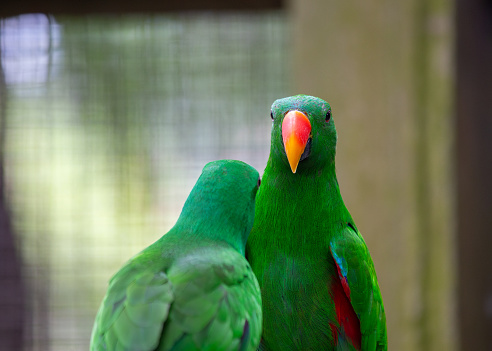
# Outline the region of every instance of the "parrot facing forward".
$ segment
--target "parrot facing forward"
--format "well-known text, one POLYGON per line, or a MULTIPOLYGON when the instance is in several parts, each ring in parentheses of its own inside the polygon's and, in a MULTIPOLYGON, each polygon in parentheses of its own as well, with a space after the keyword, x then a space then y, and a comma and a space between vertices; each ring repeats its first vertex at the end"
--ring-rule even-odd
POLYGON ((244 255, 246 241, 252 227, 254 216, 255 198, 259 185, 259 174, 255 169, 240 161, 223 160, 207 164, 187 200, 176 224, 170 231, 125 264, 113 277, 96 318, 92 333, 91 350, 187 350, 230 350, 249 351, 256 350, 260 340, 262 319, 260 290, 256 279, 244 255))
POLYGON ((271 117, 273 121, 270 154, 256 201, 255 222, 246 247, 246 256, 260 284, 263 304, 263 329, 260 350, 387 350, 385 313, 373 263, 365 243, 341 197, 335 171, 335 157, 337 136, 330 106, 326 101, 312 96, 299 95, 277 100, 272 104, 271 117))

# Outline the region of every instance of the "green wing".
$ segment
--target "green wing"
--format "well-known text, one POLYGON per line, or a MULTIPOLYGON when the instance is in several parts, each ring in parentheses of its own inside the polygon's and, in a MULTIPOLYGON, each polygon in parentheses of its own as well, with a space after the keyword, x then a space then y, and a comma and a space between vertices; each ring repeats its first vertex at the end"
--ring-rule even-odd
POLYGON ((261 298, 258 284, 246 259, 234 250, 217 250, 201 250, 194 255, 189 255, 173 263, 167 272, 152 272, 150 268, 139 273, 136 268, 126 267, 112 279, 106 296, 97 315, 92 337, 91 350, 244 350, 255 350, 259 342, 261 334, 261 298))
POLYGON ((170 324, 165 327, 160 350, 255 350, 259 343, 261 335, 261 295, 258 283, 246 259, 235 251, 231 250, 214 250, 205 253, 201 251, 196 254, 177 261, 169 271, 169 276, 174 285, 176 298, 169 315, 170 324))
POLYGON ((338 267, 339 275, 346 294, 349 299, 354 310, 359 319, 362 338, 361 342, 362 350, 387 350, 386 321, 382 299, 377 280, 376 274, 373 263, 365 243, 360 233, 348 225, 343 232, 332 239, 330 243, 330 247, 331 253, 338 267))
POLYGON ((172 285, 164 272, 139 271, 131 266, 125 266, 111 281, 107 293, 98 312, 92 334, 91 350, 154 350, 158 345, 162 331, 163 325, 168 316, 173 297, 172 285))

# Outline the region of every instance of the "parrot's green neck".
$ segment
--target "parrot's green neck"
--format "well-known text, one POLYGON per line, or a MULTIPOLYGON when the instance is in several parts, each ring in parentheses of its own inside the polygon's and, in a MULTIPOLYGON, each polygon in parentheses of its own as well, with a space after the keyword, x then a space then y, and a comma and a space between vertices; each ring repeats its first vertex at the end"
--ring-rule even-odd
POLYGON ((292 250, 297 251, 295 245, 320 246, 320 240, 325 240, 327 234, 335 231, 319 228, 319 222, 334 228, 343 226, 352 219, 342 200, 336 176, 334 162, 328 164, 321 168, 304 168, 300 166, 295 174, 282 162, 268 161, 257 198, 257 205, 255 221, 255 225, 262 225, 259 221, 267 223, 275 233, 275 239, 286 245, 293 245, 292 250), (294 232, 291 228, 298 228, 294 232))
MULTIPOLYGON (((164 236, 168 236, 172 233, 179 233, 177 240, 187 238, 198 244, 203 240, 210 240, 216 242, 226 242, 237 251, 244 255, 244 249, 249 231, 250 227, 247 228, 248 233, 245 233, 244 225, 244 221, 231 214, 234 210, 227 212, 223 211, 224 208, 234 208, 234 203, 227 207, 224 202, 233 202, 233 199, 229 199, 225 198, 223 193, 218 192, 215 194, 206 193, 206 197, 209 201, 205 202, 200 199, 202 195, 200 191, 194 189, 184 206, 182 212, 175 225, 169 233, 164 236)), ((249 208, 243 212, 250 212, 249 208)))

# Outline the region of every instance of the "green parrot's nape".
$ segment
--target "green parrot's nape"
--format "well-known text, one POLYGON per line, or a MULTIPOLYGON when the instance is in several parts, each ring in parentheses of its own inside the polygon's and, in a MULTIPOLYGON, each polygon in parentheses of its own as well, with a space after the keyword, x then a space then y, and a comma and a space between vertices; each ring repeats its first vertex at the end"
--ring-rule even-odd
POLYGON ((171 350, 175 351, 208 350, 256 350, 260 341, 262 317, 260 292, 257 280, 244 256, 245 245, 253 223, 255 198, 259 185, 259 174, 255 169, 240 161, 223 160, 207 164, 187 200, 176 224, 169 232, 129 261, 113 276, 96 318, 92 333, 91 350, 171 350))
POLYGON ((246 255, 260 284, 263 304, 263 330, 260 350, 387 350, 385 313, 373 263, 364 241, 341 197, 335 171, 335 157, 337 136, 330 106, 326 101, 311 96, 299 95, 278 100, 273 103, 271 115, 273 121, 270 154, 256 201, 255 222, 247 244, 246 255))

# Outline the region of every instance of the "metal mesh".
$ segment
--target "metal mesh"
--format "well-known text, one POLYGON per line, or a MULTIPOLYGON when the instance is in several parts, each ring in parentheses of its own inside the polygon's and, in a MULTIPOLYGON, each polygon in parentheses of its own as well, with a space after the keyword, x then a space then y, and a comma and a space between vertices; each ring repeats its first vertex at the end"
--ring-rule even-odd
POLYGON ((206 162, 224 158, 240 159, 263 171, 268 156, 270 123, 269 111, 272 100, 286 95, 288 84, 286 54, 286 19, 281 11, 258 14, 220 14, 204 13, 157 16, 54 18, 41 15, 26 15, 1 21, 1 55, 7 98, 0 102, 5 108, 4 164, 6 191, 13 226, 22 258, 24 275, 28 293, 26 350, 87 350, 94 317, 110 277, 126 260, 165 233, 174 223, 188 194, 206 162))

